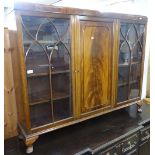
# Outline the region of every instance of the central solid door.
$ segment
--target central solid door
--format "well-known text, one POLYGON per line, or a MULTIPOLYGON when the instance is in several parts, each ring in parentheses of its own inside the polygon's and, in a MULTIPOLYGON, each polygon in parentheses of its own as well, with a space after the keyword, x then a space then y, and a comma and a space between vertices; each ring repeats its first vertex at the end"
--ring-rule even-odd
POLYGON ((92 112, 96 112, 103 111, 103 109, 112 107, 111 106, 111 86, 112 78, 111 74, 112 70, 111 65, 112 67, 112 26, 113 26, 112 22, 101 22, 85 21, 81 21, 80 24, 80 93, 81 97, 80 106, 80 113, 81 115, 86 114, 88 114, 92 112))

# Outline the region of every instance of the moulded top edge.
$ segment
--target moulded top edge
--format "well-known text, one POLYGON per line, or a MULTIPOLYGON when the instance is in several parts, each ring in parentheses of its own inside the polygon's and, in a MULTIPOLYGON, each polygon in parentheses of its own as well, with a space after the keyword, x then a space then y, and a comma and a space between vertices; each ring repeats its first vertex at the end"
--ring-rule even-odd
POLYGON ((147 21, 147 17, 145 16, 140 15, 126 14, 118 13, 106 12, 102 12, 95 10, 81 9, 77 8, 65 7, 57 7, 57 6, 41 4, 35 3, 17 2, 14 5, 14 10, 25 11, 48 12, 63 14, 74 15, 81 15, 101 17, 107 18, 124 19, 129 19, 136 20, 147 21))

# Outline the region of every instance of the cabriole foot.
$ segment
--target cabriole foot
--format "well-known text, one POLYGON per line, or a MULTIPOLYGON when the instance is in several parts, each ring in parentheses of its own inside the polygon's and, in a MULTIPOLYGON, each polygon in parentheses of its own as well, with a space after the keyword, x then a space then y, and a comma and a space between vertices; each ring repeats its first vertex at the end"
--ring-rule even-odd
POLYGON ((31 153, 33 152, 33 143, 40 137, 38 136, 33 136, 35 137, 27 138, 26 137, 25 144, 27 146, 26 153, 30 154, 31 153))

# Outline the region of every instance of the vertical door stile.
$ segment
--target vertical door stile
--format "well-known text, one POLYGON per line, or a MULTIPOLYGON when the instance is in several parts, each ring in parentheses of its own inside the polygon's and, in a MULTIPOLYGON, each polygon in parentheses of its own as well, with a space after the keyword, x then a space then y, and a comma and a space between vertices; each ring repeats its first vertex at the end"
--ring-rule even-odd
POLYGON ((49 57, 48 58, 49 63, 48 61, 49 65, 49 76, 50 86, 50 90, 51 104, 52 117, 52 121, 54 124, 54 118, 53 105, 53 99, 52 86, 52 79, 51 75, 52 77, 51 66, 51 53, 53 52, 52 50, 49 57))
POLYGON ((17 31, 18 47, 20 59, 21 74, 20 72, 22 78, 23 90, 24 104, 23 102, 24 107, 26 126, 27 130, 30 130, 31 129, 30 112, 28 97, 27 90, 28 90, 27 86, 26 73, 26 69, 24 55, 24 51, 23 44, 22 44, 24 40, 23 41, 22 32, 22 20, 21 16, 17 11, 16 15, 17 31))
POLYGON ((71 29, 70 27, 71 35, 71 67, 72 65, 71 69, 72 85, 72 94, 73 110, 73 116, 75 120, 77 113, 76 109, 77 111, 76 104, 76 78, 74 70, 75 70, 75 63, 76 65, 75 60, 75 48, 76 50, 75 45, 75 37, 76 23, 76 19, 74 18, 77 18, 73 15, 69 18, 71 19, 70 21, 71 29))
POLYGON ((113 28, 113 50, 112 54, 113 52, 112 56, 113 60, 112 58, 112 89, 111 87, 112 91, 112 105, 114 108, 117 104, 117 92, 118 78, 117 74, 118 72, 119 56, 119 42, 120 38, 119 40, 120 34, 120 21, 119 19, 115 19, 114 21, 113 28))
POLYGON ((112 66, 113 36, 113 21, 92 21, 94 20, 86 21, 80 20, 80 46, 79 44, 80 50, 80 71, 79 78, 81 83, 80 84, 80 116, 82 117, 85 115, 90 115, 91 112, 100 111, 101 113, 105 109, 111 108, 112 104, 111 96, 112 90, 111 91, 112 79, 112 66))
POLYGON ((81 76, 80 78, 81 70, 81 64, 80 60, 81 56, 80 45, 80 22, 79 17, 80 16, 76 15, 74 17, 74 39, 75 37, 74 42, 74 63, 75 63, 74 67, 75 67, 73 71, 75 76, 74 75, 75 79, 75 102, 76 116, 75 116, 77 119, 80 118, 80 103, 82 102, 81 97, 81 76))

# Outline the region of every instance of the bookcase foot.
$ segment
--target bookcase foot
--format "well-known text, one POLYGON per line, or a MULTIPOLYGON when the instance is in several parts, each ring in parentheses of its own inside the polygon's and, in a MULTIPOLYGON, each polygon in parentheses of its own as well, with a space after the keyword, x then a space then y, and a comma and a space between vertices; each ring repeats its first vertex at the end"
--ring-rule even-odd
POLYGON ((26 153, 29 154, 33 152, 33 145, 26 148, 26 153))
POLYGON ((141 109, 142 105, 143 104, 137 104, 137 112, 142 113, 142 107, 141 109))
POLYGON ((25 140, 25 144, 27 148, 26 149, 26 153, 29 154, 33 152, 33 144, 39 137, 40 136, 36 136, 34 137, 28 138, 25 140))

